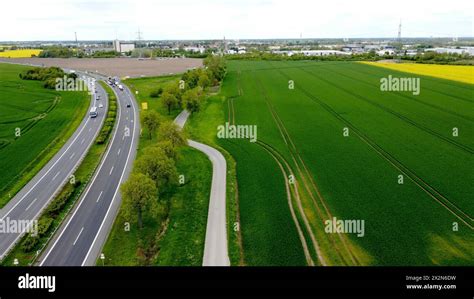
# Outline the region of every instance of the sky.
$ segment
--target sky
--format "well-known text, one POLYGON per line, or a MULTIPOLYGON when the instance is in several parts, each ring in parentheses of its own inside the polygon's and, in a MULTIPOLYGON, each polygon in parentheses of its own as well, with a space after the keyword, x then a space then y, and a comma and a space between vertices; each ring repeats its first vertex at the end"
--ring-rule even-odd
POLYGON ((242 0, 236 1, 214 0, 24 0, 2 1, 0 16, 2 23, 0 31, 0 41, 74 40, 74 32, 77 32, 78 40, 136 40, 139 29, 143 40, 189 39, 231 39, 312 38, 354 38, 383 37, 392 38, 397 36, 399 23, 402 22, 402 37, 474 37, 473 21, 474 0, 430 0, 426 1, 416 0, 321 0, 242 0))

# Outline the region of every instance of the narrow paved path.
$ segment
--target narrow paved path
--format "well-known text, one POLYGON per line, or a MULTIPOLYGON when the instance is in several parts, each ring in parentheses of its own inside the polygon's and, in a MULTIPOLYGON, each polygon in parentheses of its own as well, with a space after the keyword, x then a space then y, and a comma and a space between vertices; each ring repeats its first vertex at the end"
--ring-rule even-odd
MULTIPOLYGON (((226 176, 227 170, 226 161, 223 155, 215 149, 207 145, 190 140, 188 140, 188 145, 206 154, 212 163, 213 167, 213 172, 207 224, 203 262, 203 266, 230 266, 230 262, 228 254, 228 250, 226 212, 226 176)), ((189 116, 189 112, 185 110, 176 117, 175 122, 180 128, 183 128, 189 116)))

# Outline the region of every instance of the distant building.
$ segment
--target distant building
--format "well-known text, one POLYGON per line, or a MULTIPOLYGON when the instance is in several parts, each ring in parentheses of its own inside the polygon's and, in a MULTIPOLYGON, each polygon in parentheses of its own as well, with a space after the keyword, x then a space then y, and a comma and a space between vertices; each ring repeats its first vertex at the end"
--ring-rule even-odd
POLYGON ((418 53, 419 52, 415 49, 409 49, 405 51, 405 55, 410 56, 416 56, 418 53))
POLYGON ((381 56, 390 55, 394 55, 395 53, 396 52, 392 49, 387 49, 389 48, 381 50, 380 50, 376 52, 377 54, 377 55, 381 56))
POLYGON ((351 54, 346 52, 334 50, 304 50, 300 52, 306 56, 320 56, 339 55, 349 55, 351 54))
POLYGON ((114 48, 98 47, 85 47, 84 50, 87 55, 92 55, 97 52, 105 52, 112 51, 116 50, 114 48))
POLYGON ((446 53, 447 54, 465 54, 474 55, 474 48, 472 47, 465 47, 461 48, 431 48, 425 49, 425 52, 434 52, 442 54, 446 53))
POLYGON ((283 55, 292 56, 296 54, 302 54, 305 56, 320 56, 339 55, 351 55, 351 53, 347 52, 340 51, 334 50, 304 50, 300 51, 296 50, 292 50, 288 51, 283 50, 281 51, 272 51, 272 53, 277 54, 283 55))
POLYGON ((348 44, 343 47, 342 46, 342 51, 346 52, 357 53, 362 53, 364 52, 364 48, 360 45, 358 44, 348 44))
POLYGON ((198 53, 202 54, 206 52, 204 51, 207 50, 203 47, 186 47, 183 49, 187 52, 198 53))
POLYGON ((135 44, 133 43, 128 43, 122 42, 118 40, 114 40, 113 43, 113 47, 115 51, 121 53, 125 53, 131 51, 133 51, 135 48, 135 44))
POLYGON ((365 45, 364 48, 365 51, 367 52, 380 50, 382 47, 379 45, 365 45))

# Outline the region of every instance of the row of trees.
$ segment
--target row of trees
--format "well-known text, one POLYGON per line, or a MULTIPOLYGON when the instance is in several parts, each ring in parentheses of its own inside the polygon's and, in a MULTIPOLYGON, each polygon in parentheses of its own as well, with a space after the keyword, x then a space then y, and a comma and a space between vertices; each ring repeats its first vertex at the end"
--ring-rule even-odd
POLYGON ((447 64, 464 64, 473 65, 473 57, 467 53, 463 54, 451 53, 437 53, 433 51, 425 51, 427 52, 416 54, 418 55, 412 56, 405 55, 400 58, 403 60, 413 61, 419 63, 447 64))
MULTIPOLYGON (((144 110, 141 115, 141 122, 148 134, 150 140, 157 136, 159 141, 155 144, 144 149, 143 152, 135 162, 134 169, 130 177, 121 187, 121 193, 123 197, 123 215, 128 220, 136 219, 139 229, 143 227, 143 217, 154 217, 160 222, 167 218, 167 213, 169 208, 171 196, 160 196, 165 193, 169 195, 178 183, 178 173, 176 167, 176 162, 178 158, 178 148, 187 144, 186 139, 178 126, 172 122, 164 120, 156 110, 144 110)), ((190 70, 184 74, 179 82, 175 82, 159 90, 154 91, 155 95, 159 96, 168 113, 173 109, 180 107, 186 108, 191 112, 198 111, 204 96, 204 91, 211 86, 216 85, 222 80, 225 74, 225 63, 222 57, 213 56, 206 59, 204 63, 207 68, 190 70)))
POLYGON ((163 106, 167 109, 169 115, 172 110, 180 108, 186 109, 192 113, 199 111, 204 98, 205 92, 209 87, 217 86, 224 77, 226 72, 226 68, 224 58, 220 56, 209 56, 204 61, 205 68, 201 68, 190 70, 183 74, 180 81, 171 83, 163 88, 161 87, 151 91, 150 97, 159 97, 163 106))
POLYGON ((66 47, 55 46, 51 47, 47 47, 42 50, 38 57, 43 58, 69 58, 75 56, 75 53, 73 49, 66 47))
MULTIPOLYGON (((121 193, 123 197, 123 212, 126 219, 137 223, 140 230, 143 226, 143 218, 147 216, 162 219, 166 218, 170 202, 166 200, 167 196, 161 200, 161 194, 171 191, 178 183, 178 173, 176 167, 176 161, 178 158, 177 149, 186 144, 186 140, 179 128, 172 122, 167 121, 165 122, 159 122, 157 127, 159 142, 152 146, 146 148, 140 156, 135 162, 134 169, 130 177, 121 187, 121 193)), ((149 116, 157 112, 151 111, 145 114, 144 118, 148 118, 149 116)))
POLYGON ((249 52, 244 54, 229 55, 225 57, 230 60, 259 60, 282 61, 296 61, 305 60, 328 61, 362 61, 360 60, 369 61, 373 61, 390 58, 377 55, 374 50, 366 53, 347 55, 323 55, 307 56, 301 53, 298 53, 291 56, 284 55, 273 53, 258 51, 254 52, 249 52))
POLYGON ((74 73, 70 73, 66 74, 61 68, 55 67, 51 67, 45 68, 35 67, 37 68, 30 69, 19 74, 19 77, 24 80, 36 80, 44 82, 44 87, 50 89, 55 89, 56 85, 56 79, 65 77, 76 79, 77 75, 74 73))

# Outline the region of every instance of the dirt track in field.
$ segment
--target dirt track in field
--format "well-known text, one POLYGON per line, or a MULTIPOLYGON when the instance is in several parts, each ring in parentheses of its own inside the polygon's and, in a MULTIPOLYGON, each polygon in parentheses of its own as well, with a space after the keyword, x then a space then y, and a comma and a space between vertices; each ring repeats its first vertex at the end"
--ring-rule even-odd
POLYGON ((96 72, 106 75, 123 77, 127 76, 131 77, 152 76, 157 76, 180 73, 184 72, 189 69, 202 66, 202 59, 182 58, 177 58, 146 60, 139 60, 135 58, 84 58, 80 59, 76 58, 21 58, 11 59, 5 58, 0 60, 0 62, 7 62, 25 64, 38 65, 47 67, 51 66, 55 66, 77 70, 96 72))

